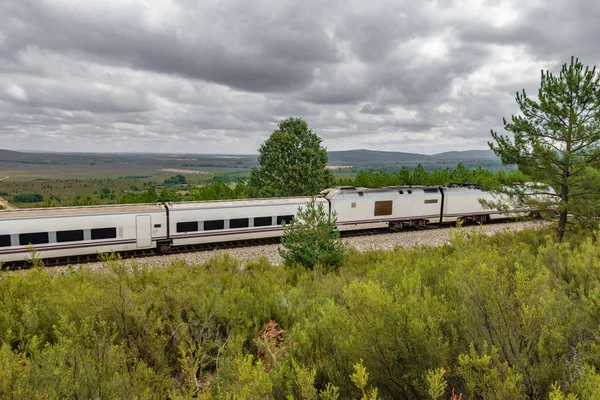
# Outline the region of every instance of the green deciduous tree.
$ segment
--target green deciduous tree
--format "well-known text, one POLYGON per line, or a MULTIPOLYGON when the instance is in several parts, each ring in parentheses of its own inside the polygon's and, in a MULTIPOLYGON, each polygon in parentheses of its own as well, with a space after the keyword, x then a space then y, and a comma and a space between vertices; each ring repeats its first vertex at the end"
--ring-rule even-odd
MULTIPOLYGON (((567 227, 569 214, 574 215, 574 223, 595 222, 600 208, 596 198, 600 192, 600 176, 595 169, 600 161, 600 152, 598 145, 600 138, 600 77, 595 68, 584 67, 578 60, 572 58, 570 64, 564 64, 558 75, 542 71, 540 87, 537 100, 528 97, 524 90, 515 96, 522 115, 512 116, 510 123, 504 120, 504 129, 514 135, 514 139, 491 131, 495 143, 489 143, 492 150, 501 157, 503 164, 516 164, 521 172, 526 175, 533 181, 549 185, 557 191, 555 195, 558 205, 555 209, 558 222, 556 234, 557 240, 562 240, 567 227)), ((545 201, 541 202, 522 190, 513 188, 514 192, 511 196, 526 204, 545 206, 549 204, 545 201)))
POLYGON ((331 214, 326 210, 322 203, 317 204, 314 197, 303 207, 299 207, 298 214, 289 225, 284 226, 284 231, 281 241, 284 249, 278 251, 284 260, 284 264, 289 266, 297 263, 309 268, 319 264, 329 267, 337 266, 342 260, 344 253, 344 246, 339 239, 340 235, 339 231, 335 230, 336 217, 335 213, 331 214))
POLYGON ((240 199, 245 197, 245 185, 243 181, 238 182, 233 190, 229 185, 219 180, 208 183, 208 184, 204 186, 192 189, 189 193, 189 200, 199 201, 210 200, 240 199))
POLYGON ((248 184, 249 197, 297 196, 304 195, 315 195, 321 190, 333 185, 335 180, 332 172, 325 168, 328 160, 326 149, 321 146, 321 139, 310 129, 305 121, 299 118, 289 118, 280 122, 278 129, 274 131, 269 139, 265 141, 259 150, 259 160, 260 168, 252 169, 248 184))
POLYGON ((167 184, 186 184, 187 182, 187 180, 185 176, 181 174, 176 174, 178 175, 172 176, 164 180, 164 183, 167 184))

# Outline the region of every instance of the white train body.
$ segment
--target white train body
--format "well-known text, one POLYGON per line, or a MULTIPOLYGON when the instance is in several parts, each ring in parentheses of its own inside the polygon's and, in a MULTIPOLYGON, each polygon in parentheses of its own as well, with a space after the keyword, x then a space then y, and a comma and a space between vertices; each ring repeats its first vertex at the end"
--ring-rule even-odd
POLYGON ((474 219, 484 221, 488 219, 502 219, 517 215, 515 214, 505 215, 498 211, 484 208, 479 201, 481 199, 488 201, 499 201, 501 197, 481 190, 475 187, 441 187, 444 195, 444 202, 442 212, 442 218, 440 222, 452 222, 460 218, 474 219))
MULTIPOLYGON (((282 221, 289 222, 308 201, 308 197, 193 202, 73 207, 0 211, 0 263, 26 260, 32 246, 41 258, 60 258, 88 254, 114 252, 220 242, 277 237, 283 234, 282 221)), ((323 191, 316 201, 329 211, 337 213, 337 229, 344 231, 374 228, 396 228, 406 226, 450 222, 459 218, 483 221, 509 217, 495 210, 484 209, 478 199, 496 200, 493 195, 471 186, 455 187, 393 186, 377 188, 338 187, 323 191)), ((521 215, 529 210, 517 210, 521 215)))
POLYGON ((484 221, 494 219, 508 218, 526 213, 522 212, 505 215, 496 210, 486 209, 478 200, 497 201, 501 198, 488 192, 482 191, 474 186, 452 187, 398 186, 376 188, 365 188, 343 187, 325 190, 320 194, 330 201, 331 212, 337 212, 337 223, 339 231, 375 228, 398 227, 450 222, 462 219, 484 221))
POLYGON ((37 256, 43 258, 58 258, 102 252, 124 251, 155 248, 158 241, 167 239, 167 217, 164 205, 158 204, 146 204, 144 205, 129 205, 57 208, 12 210, 0 212, 0 261, 7 262, 27 259, 32 245, 38 253, 37 256))
POLYGON ((331 211, 337 213, 337 227, 341 231, 375 228, 384 228, 396 225, 422 223, 439 223, 440 215, 441 194, 438 188, 410 187, 390 187, 388 188, 339 188, 326 190, 322 193, 331 205, 331 211))
MULTIPOLYGON (((174 246, 193 244, 277 237, 283 234, 282 222, 290 222, 297 214, 298 208, 304 206, 310 197, 296 197, 294 198, 282 198, 202 202, 168 203, 169 215, 169 227, 170 237, 174 246)), ((317 203, 323 203, 328 209, 328 202, 324 199, 318 198, 317 203)))

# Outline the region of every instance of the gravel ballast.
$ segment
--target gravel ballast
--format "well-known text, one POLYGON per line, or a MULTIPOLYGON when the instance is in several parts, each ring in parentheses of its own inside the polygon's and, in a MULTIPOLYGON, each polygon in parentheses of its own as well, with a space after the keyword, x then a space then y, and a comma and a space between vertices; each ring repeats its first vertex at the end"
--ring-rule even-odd
MULTIPOLYGON (((438 246, 448 242, 453 234, 457 231, 469 232, 475 229, 481 229, 485 234, 490 235, 506 231, 516 231, 547 226, 545 223, 537 221, 526 221, 524 222, 515 222, 497 223, 479 226, 447 227, 432 229, 404 231, 343 238, 343 242, 361 251, 374 250, 392 250, 399 247, 408 248, 420 245, 438 246)), ((137 265, 146 265, 150 267, 169 266, 173 261, 182 260, 189 264, 201 264, 217 254, 227 253, 246 262, 256 260, 264 256, 273 264, 279 264, 283 261, 278 252, 279 244, 189 253, 136 258, 137 265)), ((95 269, 101 268, 101 262, 70 266, 74 268, 84 267, 95 269)), ((59 271, 69 267, 54 267, 59 271)))

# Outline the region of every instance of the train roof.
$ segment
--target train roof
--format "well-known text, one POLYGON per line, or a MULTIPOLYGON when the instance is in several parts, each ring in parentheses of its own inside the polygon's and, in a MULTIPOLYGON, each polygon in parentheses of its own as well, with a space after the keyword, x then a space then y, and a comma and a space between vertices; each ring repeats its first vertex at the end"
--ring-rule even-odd
POLYGON ((325 198, 330 199, 339 194, 347 195, 358 194, 364 194, 389 193, 401 191, 422 191, 420 192, 432 191, 439 192, 439 186, 386 186, 369 188, 363 187, 339 186, 338 187, 326 189, 321 191, 320 195, 325 198))
POLYGON ((338 195, 360 195, 379 194, 403 192, 408 193, 419 193, 424 194, 439 193, 440 188, 453 191, 460 190, 469 191, 467 190, 479 189, 478 185, 471 183, 453 183, 446 186, 440 185, 433 186, 417 185, 387 186, 371 187, 338 186, 334 188, 326 189, 320 192, 320 196, 328 199, 332 199, 338 195))
POLYGON ((205 209, 224 208, 247 207, 286 205, 300 205, 304 204, 312 198, 307 196, 303 196, 301 197, 291 197, 250 199, 228 200, 205 201, 191 202, 183 202, 167 203, 169 210, 182 210, 205 209))
POLYGON ((112 205, 85 206, 71 207, 36 208, 4 210, 0 211, 0 219, 14 219, 23 218, 46 217, 75 216, 91 215, 114 214, 121 214, 147 212, 153 212, 164 211, 164 206, 159 203, 147 203, 142 204, 112 205))

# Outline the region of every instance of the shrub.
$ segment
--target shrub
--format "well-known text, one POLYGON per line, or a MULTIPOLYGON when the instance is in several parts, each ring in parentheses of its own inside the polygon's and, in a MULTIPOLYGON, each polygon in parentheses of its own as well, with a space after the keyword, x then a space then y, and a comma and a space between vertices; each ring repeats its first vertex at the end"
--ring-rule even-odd
POLYGON ((328 213, 322 203, 316 204, 316 200, 313 196, 305 207, 298 207, 298 214, 289 225, 284 225, 284 232, 281 240, 284 250, 278 250, 286 266, 290 266, 294 264, 299 264, 311 269, 319 263, 329 269, 338 265, 342 261, 345 250, 343 244, 339 239, 339 231, 335 230, 336 214, 328 213))
POLYGON ((245 263, 227 254, 217 254, 202 265, 191 265, 180 259, 165 268, 151 268, 136 260, 125 262, 115 257, 103 257, 102 268, 70 268, 64 271, 48 268, 31 252, 32 270, 0 273, 0 398, 61 398, 284 399, 454 399, 496 399, 567 400, 600 398, 600 330, 600 240, 596 236, 555 243, 550 231, 503 232, 490 238, 476 228, 468 233, 461 230, 445 246, 363 252, 348 250, 338 273, 323 274, 319 269, 289 268, 270 264, 266 257, 245 263))
POLYGON ((13 201, 16 202, 26 203, 41 202, 44 200, 43 195, 36 193, 26 193, 22 194, 18 194, 13 197, 13 201))
POLYGON ((176 176, 173 176, 166 179, 164 181, 165 184, 186 184, 187 182, 187 180, 185 176, 181 174, 177 174, 176 176))

